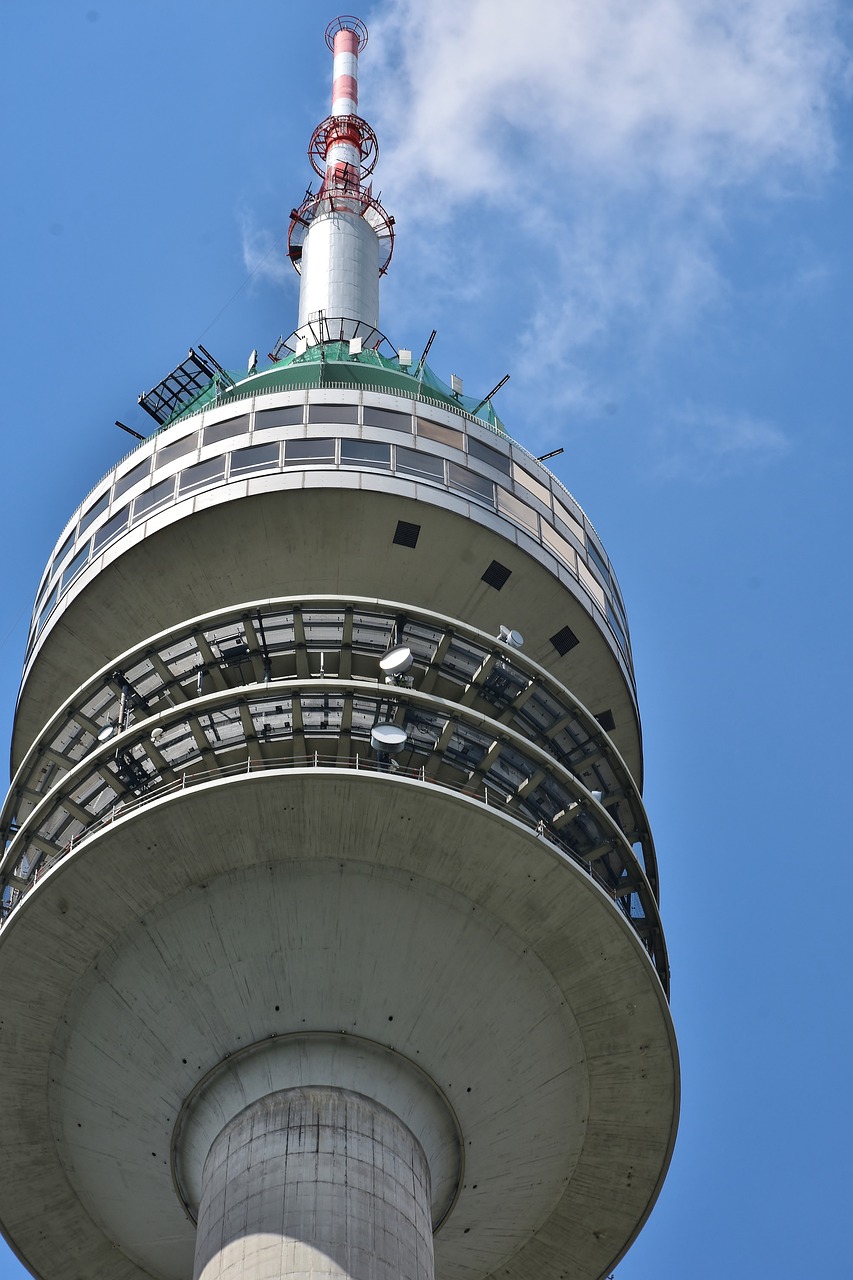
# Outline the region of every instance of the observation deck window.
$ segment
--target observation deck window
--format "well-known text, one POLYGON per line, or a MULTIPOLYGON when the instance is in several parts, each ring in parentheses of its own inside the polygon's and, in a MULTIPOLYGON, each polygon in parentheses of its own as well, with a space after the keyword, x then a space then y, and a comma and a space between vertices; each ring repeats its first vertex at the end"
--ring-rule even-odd
POLYGON ((196 431, 174 442, 161 447, 156 453, 154 463, 155 470, 159 469, 176 459, 196 451, 198 444, 198 432, 196 431))
POLYGON ((570 510, 561 502, 555 498, 554 503, 555 513, 564 523, 567 531, 576 538, 581 547, 585 549, 587 541, 585 531, 582 524, 570 510))
POLYGON ((352 425, 358 425, 358 406, 353 404, 309 404, 308 423, 332 423, 352 425))
POLYGON ((84 514, 81 518, 80 525, 78 531, 78 536, 81 536, 102 513, 106 511, 109 505, 110 495, 108 489, 84 514))
POLYGON ((221 456, 197 463, 181 472, 179 478, 179 494, 182 495, 195 489, 215 482, 225 477, 225 457, 221 456))
POLYGON ((89 541, 81 548, 69 563, 63 573, 60 584, 60 592, 64 592, 68 586, 81 570, 88 560, 91 547, 89 541))
POLYGON ((611 576, 607 565, 598 549, 591 538, 587 538, 587 549, 590 559, 603 577, 605 585, 611 587, 611 576))
POLYGON ((464 446, 464 436, 462 432, 432 421, 418 418, 417 423, 418 434, 435 441, 462 450, 464 446))
POLYGON ((272 409, 257 411, 255 419, 255 431, 290 426, 301 426, 303 422, 304 405, 300 404, 272 409))
POLYGON ((551 509, 551 490, 537 480, 525 470, 516 464, 512 469, 513 479, 521 486, 540 501, 547 509, 551 509))
POLYGON ((116 513, 95 533, 93 540, 93 554, 97 552, 125 530, 129 524, 130 512, 129 504, 116 513))
POLYGON ((53 559, 52 565, 52 569, 58 568, 64 558, 71 548, 75 540, 76 534, 76 530, 72 531, 65 540, 53 559))
POLYGON ((441 458, 412 449, 397 445, 396 452, 396 469, 398 473, 424 477, 442 482, 444 478, 444 463, 441 458))
POLYGON ((511 472, 511 463, 509 458, 495 449, 469 436, 468 443, 469 456, 483 462, 508 476, 511 472))
POLYGON ((150 471, 151 461, 150 456, 120 477, 116 479, 113 492, 113 501, 124 494, 135 485, 147 477, 150 471))
POLYGON ((231 455, 231 464, 230 473, 232 477, 250 472, 277 469, 279 465, 280 451, 280 446, 278 442, 250 446, 234 451, 231 455))
POLYGON ((404 431, 411 434, 412 426, 412 420, 411 415, 395 411, 377 408, 370 406, 365 406, 363 412, 363 425, 404 431))
POLYGON ((138 496, 133 502, 133 516, 134 520, 138 519, 164 503, 171 501, 174 495, 175 485, 175 478, 174 476, 160 482, 138 496))
POLYGON ((628 650, 628 641, 622 626, 609 600, 607 603, 607 615, 609 624, 614 631, 616 635, 623 653, 627 658, 628 650))
POLYGON ((514 522, 531 531, 538 536, 539 523, 537 514, 523 502, 501 488, 498 488, 498 509, 504 514, 508 515, 514 522))
POLYGON ((285 466, 300 466, 306 463, 316 463, 335 464, 335 440, 331 438, 316 438, 301 440, 287 440, 285 448, 285 466))
POLYGON ((58 598, 59 590, 59 584, 57 583, 52 590, 45 603, 39 616, 35 630, 37 635, 41 631, 58 598))
POLYGON ((202 445, 206 446, 249 433, 249 418, 247 414, 227 420, 206 426, 203 431, 202 445))
POLYGON ((573 545, 553 530, 545 520, 541 522, 541 534, 544 545, 562 560, 574 574, 577 574, 577 553, 573 545))
POLYGON ((455 463, 449 463, 449 481, 451 488, 458 489, 487 501, 494 507, 494 486, 491 481, 470 470, 455 463))
POLYGON ((578 565, 578 575, 581 583, 593 599, 604 609, 606 599, 604 589, 598 581, 583 562, 579 560, 578 565))
POLYGON ((341 444, 341 465, 354 465, 387 470, 391 470, 391 445, 359 440, 342 439, 341 444))

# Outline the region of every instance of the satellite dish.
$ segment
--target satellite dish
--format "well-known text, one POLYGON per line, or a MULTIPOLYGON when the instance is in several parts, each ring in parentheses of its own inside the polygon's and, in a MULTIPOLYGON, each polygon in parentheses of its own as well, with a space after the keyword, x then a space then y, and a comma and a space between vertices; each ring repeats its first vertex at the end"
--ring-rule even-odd
POLYGON ((108 723, 100 730, 97 736, 97 740, 100 742, 105 742, 111 738, 116 731, 116 727, 113 723, 108 723))
POLYGON ((408 646, 401 645, 393 647, 386 652, 379 660, 380 669, 386 674, 395 675, 403 674, 410 669, 413 663, 413 656, 408 646))
POLYGON ((165 732, 164 728, 161 726, 157 726, 151 731, 150 740, 153 745, 157 746, 164 736, 165 732))
POLYGON ((394 724, 381 722, 374 725, 371 730, 370 741, 374 750, 388 754, 394 754, 403 750, 407 740, 407 733, 403 728, 394 724))
POLYGON ((500 627, 500 633, 498 638, 508 645, 509 647, 519 649, 523 647, 524 641, 523 637, 520 632, 502 624, 500 627))
POLYGON ((253 349, 250 355, 248 363, 248 372, 251 373, 257 368, 258 360, 258 353, 257 349, 253 349))

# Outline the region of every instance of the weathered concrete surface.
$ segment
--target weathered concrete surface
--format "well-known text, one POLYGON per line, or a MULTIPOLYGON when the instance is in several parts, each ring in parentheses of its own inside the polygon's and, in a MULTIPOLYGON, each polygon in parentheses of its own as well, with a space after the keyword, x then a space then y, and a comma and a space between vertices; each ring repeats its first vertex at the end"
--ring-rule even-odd
POLYGON ((446 1095, 419 1066, 389 1047, 350 1032, 294 1032, 272 1036, 234 1052, 200 1080, 186 1100, 174 1128, 172 1142, 173 1181, 189 1214, 197 1222, 202 1192, 204 1163, 218 1133, 246 1106, 274 1092, 317 1086, 358 1093, 381 1103, 404 1123, 424 1150, 431 1174, 433 1228, 439 1228, 459 1194, 464 1171, 463 1143, 457 1116, 446 1095))
POLYGON ((215 1139, 206 1161, 195 1252, 194 1280, 417 1280, 432 1280, 434 1270, 429 1171, 423 1150, 412 1134, 393 1113, 362 1095, 342 1090, 301 1088, 270 1094, 242 1110, 215 1139))
POLYGON ((665 996, 634 931, 612 902, 575 866, 532 833, 480 803, 386 775, 310 772, 224 780, 153 804, 105 831, 48 872, 0 934, 0 1069, 10 1098, 0 1139, 0 1221, 35 1271, 56 1280, 139 1280, 145 1276, 187 1280, 196 1235, 171 1182, 169 1152, 176 1119, 195 1083, 242 1047, 294 1032, 353 1032, 418 1064, 450 1100, 458 1117, 465 1149, 465 1185, 436 1238, 436 1274, 444 1280, 523 1280, 604 1274, 640 1228, 662 1182, 672 1149, 678 1106, 677 1055, 665 996), (28 1189, 28 1171, 37 1168, 43 1197, 36 1215, 28 1189))

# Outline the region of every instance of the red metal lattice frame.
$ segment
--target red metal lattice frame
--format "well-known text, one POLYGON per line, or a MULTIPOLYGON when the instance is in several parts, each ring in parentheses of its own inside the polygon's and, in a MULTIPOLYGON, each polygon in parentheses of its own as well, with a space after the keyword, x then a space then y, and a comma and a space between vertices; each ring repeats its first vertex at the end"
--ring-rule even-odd
POLYGON ((302 249, 307 232, 315 217, 325 212, 341 212, 353 214, 364 218, 378 236, 380 252, 380 276, 385 274, 392 258, 395 235, 394 229, 395 221, 371 193, 358 187, 350 188, 346 186, 332 187, 324 184, 317 193, 308 193, 299 208, 292 211, 288 237, 288 255, 295 269, 300 273, 302 249))
POLYGON ((361 178, 368 176, 375 168, 379 153, 378 143, 374 130, 364 119, 356 115, 328 116, 314 130, 309 144, 308 155, 315 172, 323 179, 326 175, 326 158, 330 146, 337 142, 346 142, 358 148, 361 156, 361 178))

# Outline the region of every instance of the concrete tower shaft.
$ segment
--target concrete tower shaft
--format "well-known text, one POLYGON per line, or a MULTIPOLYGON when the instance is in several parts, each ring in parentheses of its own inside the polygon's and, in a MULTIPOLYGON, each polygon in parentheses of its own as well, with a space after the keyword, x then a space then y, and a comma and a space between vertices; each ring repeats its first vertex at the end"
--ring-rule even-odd
POLYGON ((40 1280, 491 1280, 600 1280, 641 1229, 665 1177, 675 1137, 679 1087, 655 849, 642 798, 642 743, 626 610, 613 567, 589 517, 558 479, 504 430, 488 401, 467 400, 378 334, 371 299, 383 265, 380 208, 364 183, 377 156, 373 132, 357 115, 357 57, 367 33, 355 18, 338 18, 326 35, 335 57, 332 115, 315 130, 310 153, 323 185, 294 215, 290 254, 304 273, 296 342, 266 369, 216 376, 101 478, 62 531, 37 591, 13 733, 13 780, 0 816, 0 1069, 10 1098, 0 1131, 0 1223, 7 1240, 40 1280))

